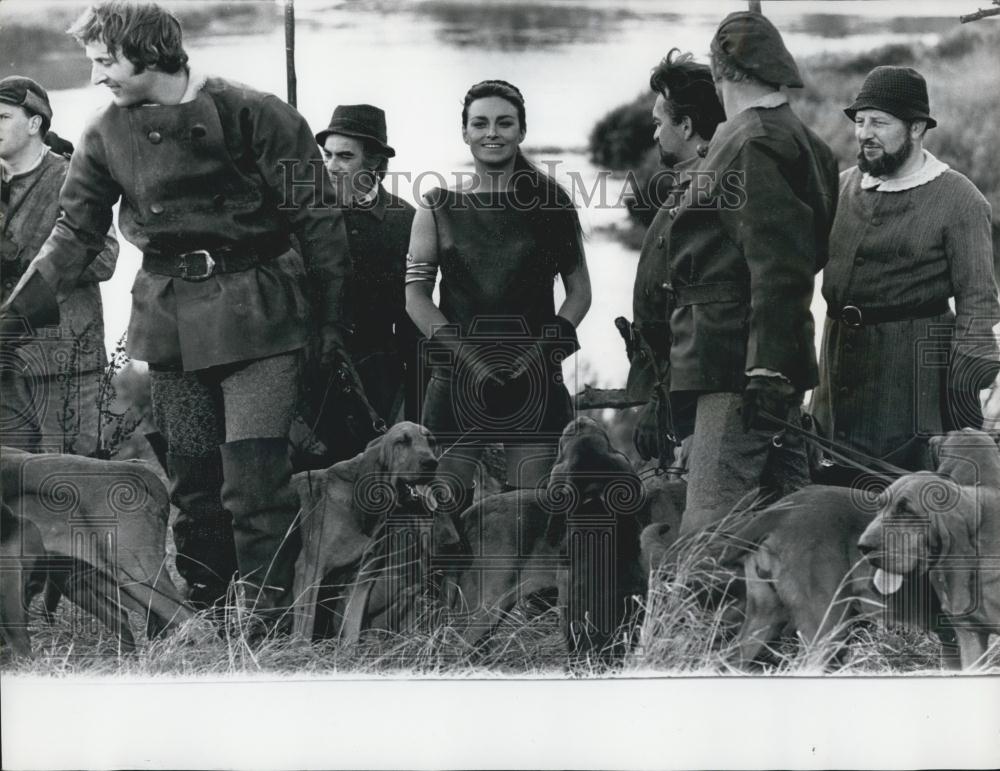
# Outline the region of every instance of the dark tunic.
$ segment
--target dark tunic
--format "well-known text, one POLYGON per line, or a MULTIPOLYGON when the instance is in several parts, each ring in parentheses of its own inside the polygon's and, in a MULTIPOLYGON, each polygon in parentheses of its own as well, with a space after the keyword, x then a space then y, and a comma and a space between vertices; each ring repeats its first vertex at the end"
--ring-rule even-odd
POLYGON ((837 201, 837 163, 832 152, 785 104, 774 108, 749 108, 718 126, 705 159, 691 170, 691 186, 670 230, 669 254, 676 305, 671 317, 671 391, 742 392, 748 370, 762 368, 782 373, 800 390, 808 390, 818 381, 811 307, 815 275, 827 259, 827 239, 837 201))
MULTIPOLYGON (((363 206, 354 206, 343 209, 353 269, 346 296, 353 329, 349 347, 368 398, 380 416, 390 422, 396 417, 392 412, 399 398, 406 370, 414 368, 418 332, 406 312, 404 282, 407 249, 415 211, 413 206, 380 188, 374 202, 363 206)), ((415 419, 412 403, 406 417, 415 419)))
MULTIPOLYGON (((101 247, 112 220, 112 206, 120 200, 119 226, 124 237, 143 251, 171 253, 295 235, 309 276, 308 288, 324 295, 315 297, 320 323, 338 323, 342 306, 342 281, 349 272, 347 244, 339 211, 323 204, 334 196, 311 130, 299 113, 278 98, 220 78, 209 78, 192 101, 174 105, 108 106, 89 123, 74 154, 60 200, 63 213, 34 264, 52 288, 72 284, 101 247), (286 169, 289 159, 299 162, 293 174, 286 169)), ((214 275, 198 283, 139 270, 132 291, 133 306, 128 335, 128 353, 153 364, 179 365, 188 371, 279 354, 303 347, 309 334, 309 309, 301 288, 300 263, 291 251, 247 271, 214 275)))
POLYGON ((878 457, 890 456, 896 464, 917 468, 932 464, 923 441, 913 441, 956 427, 944 413, 948 379, 971 373, 986 375, 997 372, 997 347, 991 328, 1000 318, 988 202, 967 178, 950 168, 928 182, 893 193, 861 188, 861 172, 856 166, 841 175, 840 202, 830 239, 830 261, 824 273, 823 296, 836 309, 850 304, 863 308, 913 308, 954 297, 956 314, 949 311, 927 318, 892 321, 855 329, 828 318, 825 323, 819 385, 813 397, 813 412, 824 434, 878 457))
POLYGON ((633 328, 638 337, 638 346, 631 360, 627 383, 628 397, 636 399, 650 399, 654 386, 660 383, 668 385, 670 340, 669 319, 672 309, 672 287, 670 283, 668 265, 668 247, 670 228, 689 180, 682 172, 693 167, 700 159, 696 156, 679 164, 674 168, 670 191, 662 206, 656 213, 645 235, 641 249, 633 292, 633 328))
MULTIPOLYGON (((577 213, 571 206, 541 208, 519 205, 511 192, 471 194, 437 188, 426 196, 436 222, 441 276, 440 307, 448 321, 458 326, 462 342, 480 351, 492 365, 510 364, 534 342, 559 332, 552 322, 555 313, 553 286, 557 274, 569 274, 582 262, 577 213)), ((457 362, 434 363, 431 391, 438 382, 439 397, 425 401, 425 422, 435 434, 457 431, 496 429, 499 435, 559 432, 572 415, 568 392, 562 382, 559 356, 545 356, 543 372, 533 371, 499 393, 477 393, 473 377, 466 377, 457 362), (446 394, 440 389, 445 382, 450 390, 446 394)))

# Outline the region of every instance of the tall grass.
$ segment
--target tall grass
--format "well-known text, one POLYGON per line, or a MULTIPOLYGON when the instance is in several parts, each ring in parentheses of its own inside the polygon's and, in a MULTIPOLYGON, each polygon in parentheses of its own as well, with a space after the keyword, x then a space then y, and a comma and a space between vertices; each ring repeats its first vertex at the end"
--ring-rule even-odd
MULTIPOLYGON (((765 663, 740 669, 735 635, 741 621, 740 600, 723 601, 724 596, 738 597, 739 576, 718 562, 719 545, 700 533, 675 550, 666 565, 651 574, 642 614, 619 629, 616 638, 639 641, 632 651, 611 666, 599 656, 570 659, 562 633, 559 609, 517 608, 498 625, 489 641, 474 647, 463 639, 462 628, 450 623, 441 608, 430 602, 414 630, 401 635, 367 630, 355 645, 331 640, 308 641, 284 635, 263 633, 258 619, 248 615, 236 601, 214 616, 204 611, 164 639, 144 640, 133 617, 137 651, 123 654, 115 637, 65 599, 50 624, 44 620, 40 599, 31 610, 31 630, 35 659, 15 658, 7 647, 0 654, 0 669, 11 674, 145 676, 227 676, 263 673, 326 676, 338 675, 479 677, 516 675, 585 677, 646 674, 721 675, 747 674, 808 675, 828 673, 870 675, 938 673, 940 646, 929 634, 880 627, 870 623, 845 623, 817 640, 784 639, 773 647, 765 663)), ((996 638, 977 672, 1000 674, 1000 639, 996 638)))

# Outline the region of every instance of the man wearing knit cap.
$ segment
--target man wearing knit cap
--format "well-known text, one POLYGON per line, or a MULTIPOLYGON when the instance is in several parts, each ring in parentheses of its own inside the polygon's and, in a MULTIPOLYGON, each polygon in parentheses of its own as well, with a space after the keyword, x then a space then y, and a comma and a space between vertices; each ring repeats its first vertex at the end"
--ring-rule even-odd
POLYGON ((802 87, 801 76, 777 29, 760 13, 738 12, 724 18, 711 44, 712 72, 727 118, 717 129, 705 158, 691 171, 691 187, 670 228, 669 260, 675 308, 671 315, 671 402, 690 405, 688 415, 674 415, 674 425, 692 432, 687 499, 680 532, 692 533, 750 502, 756 492, 785 494, 810 482, 804 445, 790 433, 780 442, 772 441, 783 428, 775 420, 798 421, 802 394, 818 382, 811 308, 815 274, 826 263, 828 235, 837 198, 837 165, 832 151, 796 117, 779 87, 802 87))
POLYGON ((912 68, 881 66, 869 73, 855 102, 845 109, 858 141, 858 164, 840 175, 840 202, 830 239, 830 255, 821 290, 828 305, 819 383, 812 405, 819 428, 829 437, 910 469, 933 468, 926 438, 954 428, 980 426, 983 419, 977 395, 993 381, 998 369, 997 346, 991 329, 1000 319, 992 244, 990 205, 972 183, 922 147, 926 132, 934 126, 925 79, 912 68))
MULTIPOLYGON (((99 385, 107 362, 101 297, 98 284, 113 275, 119 247, 111 231, 97 257, 59 301, 59 323, 35 329, 31 341, 7 358, 0 376, 0 427, 4 445, 31 451, 66 452, 93 456, 98 449, 99 419, 99 385)), ((28 77, 12 76, 0 80, 0 300, 5 301, 52 230, 59 215, 59 195, 70 162, 45 144, 53 114, 47 93, 41 85, 28 77)))

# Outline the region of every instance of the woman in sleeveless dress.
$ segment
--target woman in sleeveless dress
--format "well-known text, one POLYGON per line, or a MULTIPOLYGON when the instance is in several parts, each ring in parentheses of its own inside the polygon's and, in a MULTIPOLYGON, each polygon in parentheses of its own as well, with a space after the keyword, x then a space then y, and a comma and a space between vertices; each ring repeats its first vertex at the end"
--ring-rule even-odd
POLYGON ((590 307, 591 291, 577 214, 569 195, 554 180, 531 164, 519 150, 526 131, 524 100, 519 90, 505 81, 489 80, 474 85, 465 96, 462 117, 462 137, 470 149, 476 172, 456 189, 435 189, 427 194, 413 221, 407 267, 407 312, 427 339, 421 361, 431 371, 421 420, 449 450, 439 466, 439 476, 449 484, 458 513, 472 503, 474 486, 482 480, 481 456, 488 443, 503 443, 507 470, 506 489, 534 487, 545 480, 554 461, 560 432, 573 415, 572 401, 562 380, 562 361, 579 349, 575 329, 590 307), (566 297, 556 313, 552 286, 557 276, 563 281, 566 297), (438 270, 441 275, 439 307, 432 300, 438 270))

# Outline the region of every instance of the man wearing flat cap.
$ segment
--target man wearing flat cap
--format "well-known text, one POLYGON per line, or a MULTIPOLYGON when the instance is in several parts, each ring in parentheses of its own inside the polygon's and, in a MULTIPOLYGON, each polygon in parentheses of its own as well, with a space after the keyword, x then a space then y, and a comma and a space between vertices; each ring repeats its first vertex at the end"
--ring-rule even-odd
POLYGON ((790 432, 781 443, 773 441, 783 426, 771 419, 798 421, 802 395, 818 381, 811 310, 815 274, 826 262, 828 235, 837 201, 837 165, 833 153, 792 111, 780 86, 802 87, 800 74, 777 29, 760 13, 740 12, 725 17, 711 44, 711 71, 728 120, 718 126, 705 158, 689 172, 692 182, 670 230, 669 258, 675 307, 671 315, 671 400, 675 407, 684 403, 693 414, 675 415, 674 425, 692 432, 687 499, 680 532, 694 532, 749 502, 755 492, 785 494, 810 482, 804 445, 790 432))
POLYGON ((858 141, 858 164, 840 175, 840 202, 830 239, 830 257, 821 288, 828 307, 818 386, 812 407, 819 427, 828 437, 909 469, 934 468, 926 438, 951 429, 982 426, 979 391, 989 386, 998 370, 997 346, 991 329, 1000 319, 991 235, 991 207, 972 183, 922 147, 927 131, 938 124, 930 112, 926 80, 909 67, 880 66, 868 74, 854 103, 845 109, 858 141))
MULTIPOLYGON (((389 425, 403 416, 416 421, 416 387, 407 384, 415 376, 416 330, 405 311, 404 281, 406 253, 415 208, 386 190, 381 183, 395 151, 387 142, 386 116, 383 110, 368 104, 336 106, 328 127, 315 135, 344 218, 354 271, 345 294, 354 331, 347 342, 366 395, 375 411, 389 425)), ((357 435, 343 426, 340 416, 322 415, 316 429, 334 459, 349 457, 364 448, 365 434, 357 435)), ((332 403, 323 408, 336 413, 343 405, 332 403)))
MULTIPOLYGON (((99 448, 99 387, 106 363, 102 301, 98 283, 113 276, 119 247, 111 230, 97 256, 59 302, 59 323, 34 330, 31 341, 5 360, 0 379, 0 427, 4 445, 27 450, 94 455, 99 448)), ((59 215, 59 195, 70 161, 50 149, 46 142, 53 114, 46 90, 28 77, 12 76, 0 80, 0 298, 5 301, 52 230, 59 215)))

